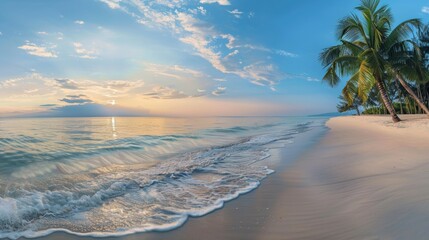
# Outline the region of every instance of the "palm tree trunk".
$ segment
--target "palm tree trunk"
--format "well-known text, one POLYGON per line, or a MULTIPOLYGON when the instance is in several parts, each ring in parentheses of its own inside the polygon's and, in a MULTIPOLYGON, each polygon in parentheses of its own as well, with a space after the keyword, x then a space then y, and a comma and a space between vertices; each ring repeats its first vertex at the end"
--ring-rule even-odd
POLYGON ((397 115, 395 110, 390 100, 387 95, 385 87, 382 81, 378 79, 377 78, 376 84, 377 82, 377 87, 380 93, 384 106, 386 107, 390 114, 392 118, 392 121, 396 123, 396 122, 400 122, 401 120, 397 115))
POLYGON ((411 96, 423 111, 429 116, 429 110, 425 105, 420 99, 408 85, 401 76, 400 74, 395 75, 400 83, 411 96))
POLYGON ((400 114, 404 114, 403 109, 403 102, 402 89, 400 89, 398 82, 399 81, 394 82, 396 83, 396 88, 397 86, 399 96, 400 110, 400 114))
POLYGON ((360 114, 359 107, 357 105, 355 108, 358 116, 362 115, 360 114))

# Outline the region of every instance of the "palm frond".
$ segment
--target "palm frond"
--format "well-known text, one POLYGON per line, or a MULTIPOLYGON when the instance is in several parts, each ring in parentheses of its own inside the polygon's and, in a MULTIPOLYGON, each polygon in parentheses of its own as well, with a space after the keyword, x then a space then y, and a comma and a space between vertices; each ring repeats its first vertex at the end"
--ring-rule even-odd
POLYGON ((366 61, 362 61, 359 70, 357 77, 358 85, 358 95, 364 102, 368 99, 368 94, 372 88, 375 84, 376 81, 374 76, 372 72, 374 71, 366 61))
POLYGON ((338 85, 338 84, 340 81, 340 79, 336 71, 336 69, 335 65, 331 65, 328 69, 326 73, 322 79, 322 80, 326 82, 332 87, 338 85))
POLYGON ((401 23, 392 30, 389 35, 386 39, 383 48, 387 51, 396 44, 405 40, 409 39, 410 37, 414 32, 414 30, 419 29, 421 25, 421 20, 419 19, 410 19, 401 23))

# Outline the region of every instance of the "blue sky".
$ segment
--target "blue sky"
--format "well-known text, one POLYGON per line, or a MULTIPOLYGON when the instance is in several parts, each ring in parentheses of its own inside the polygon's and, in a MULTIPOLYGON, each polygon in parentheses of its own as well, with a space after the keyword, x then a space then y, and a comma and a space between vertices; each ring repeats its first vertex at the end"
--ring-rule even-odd
MULTIPOLYGON (((301 115, 334 111, 342 86, 332 89, 320 81, 323 71, 318 60, 318 55, 322 49, 335 44, 335 29, 337 21, 351 12, 360 1, 318 0, 133 0, 81 0, 67 1, 45 0, 41 1, 1 0, 0 8, 0 115, 6 116, 49 111, 73 109, 78 112, 79 106, 89 104, 103 108, 112 106, 152 115, 194 116, 235 115, 301 115)), ((381 1, 391 6, 397 23, 408 18, 420 18, 427 23, 429 19, 429 2, 424 0, 381 1)))

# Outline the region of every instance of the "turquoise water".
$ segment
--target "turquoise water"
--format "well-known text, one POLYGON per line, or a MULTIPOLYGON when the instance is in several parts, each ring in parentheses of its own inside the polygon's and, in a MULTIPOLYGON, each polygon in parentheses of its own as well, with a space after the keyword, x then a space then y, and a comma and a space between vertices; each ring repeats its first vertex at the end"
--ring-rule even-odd
POLYGON ((270 149, 279 144, 292 144, 298 134, 323 126, 325 119, 313 118, 290 118, 273 117, 269 118, 198 118, 194 119, 168 118, 62 118, 40 119, 0 119, 0 237, 17 238, 22 236, 31 237, 41 236, 59 230, 85 235, 97 236, 120 235, 136 232, 173 229, 183 224, 189 216, 201 216, 222 207, 225 202, 256 188, 264 178, 273 173, 264 160, 268 158, 270 149))

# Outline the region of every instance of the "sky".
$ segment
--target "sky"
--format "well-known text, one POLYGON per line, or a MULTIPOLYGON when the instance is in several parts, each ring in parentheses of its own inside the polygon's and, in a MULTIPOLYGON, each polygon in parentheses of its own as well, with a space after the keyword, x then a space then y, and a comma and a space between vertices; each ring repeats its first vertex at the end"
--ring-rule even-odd
MULTIPOLYGON (((70 116, 91 115, 206 116, 272 116, 316 114, 336 111, 336 104, 343 85, 333 88, 322 82, 323 70, 318 60, 319 53, 325 48, 336 44, 335 31, 338 20, 352 12, 353 8, 359 4, 358 0, 128 0, 49 0, 37 1, 15 0, 0 0, 0 116, 70 116)), ((395 23, 411 18, 421 18, 425 23, 429 22, 429 0, 386 0, 381 3, 390 5, 395 18, 395 23)))

